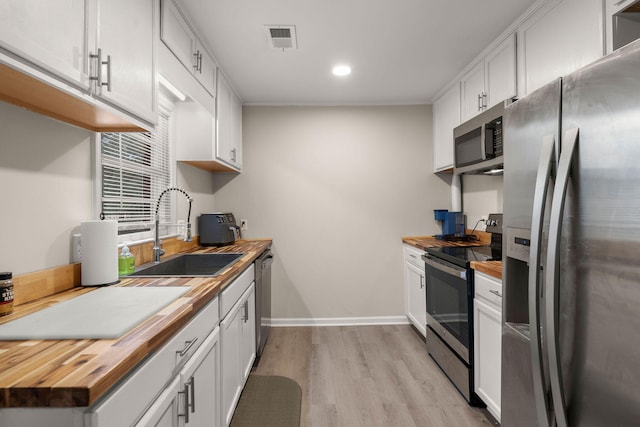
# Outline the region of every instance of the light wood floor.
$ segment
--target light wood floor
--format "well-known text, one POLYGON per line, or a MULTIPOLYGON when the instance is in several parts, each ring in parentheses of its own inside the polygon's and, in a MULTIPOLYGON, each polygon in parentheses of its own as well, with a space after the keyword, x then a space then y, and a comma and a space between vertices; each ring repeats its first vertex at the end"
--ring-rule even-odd
POLYGON ((363 427, 488 426, 493 425, 485 415, 486 411, 470 407, 427 354, 423 339, 408 325, 385 326, 325 327, 284 327, 272 328, 262 357, 253 373, 268 375, 281 375, 294 379, 301 385, 303 393, 301 427, 363 427))

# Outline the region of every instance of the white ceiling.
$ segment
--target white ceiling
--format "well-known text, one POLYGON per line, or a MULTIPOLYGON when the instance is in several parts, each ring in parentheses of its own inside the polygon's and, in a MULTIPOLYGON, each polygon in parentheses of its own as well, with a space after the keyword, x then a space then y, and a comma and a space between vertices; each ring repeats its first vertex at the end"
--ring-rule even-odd
POLYGON ((417 104, 431 102, 434 95, 454 77, 528 8, 536 0, 181 0, 181 4, 213 53, 245 104, 284 105, 354 105, 417 104), (273 50, 267 41, 265 25, 296 25, 298 50, 273 50), (351 64, 352 74, 344 79, 331 75, 331 67, 339 62, 351 64))

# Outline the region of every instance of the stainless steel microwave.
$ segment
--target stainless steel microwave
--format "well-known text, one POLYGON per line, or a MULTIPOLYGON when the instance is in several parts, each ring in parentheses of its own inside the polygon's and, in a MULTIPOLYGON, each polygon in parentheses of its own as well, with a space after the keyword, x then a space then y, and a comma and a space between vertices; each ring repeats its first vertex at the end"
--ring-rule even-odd
POLYGON ((502 174, 503 170, 502 116, 505 108, 506 100, 483 112, 454 129, 454 174, 502 174))

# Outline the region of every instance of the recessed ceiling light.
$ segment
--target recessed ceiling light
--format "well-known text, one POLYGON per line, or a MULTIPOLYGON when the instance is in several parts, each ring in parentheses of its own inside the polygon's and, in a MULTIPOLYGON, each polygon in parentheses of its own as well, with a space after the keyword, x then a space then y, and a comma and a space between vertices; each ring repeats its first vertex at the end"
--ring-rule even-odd
POLYGON ((339 76, 346 76, 350 74, 351 72, 351 68, 347 65, 336 65, 338 66, 334 66, 332 71, 334 75, 339 76))

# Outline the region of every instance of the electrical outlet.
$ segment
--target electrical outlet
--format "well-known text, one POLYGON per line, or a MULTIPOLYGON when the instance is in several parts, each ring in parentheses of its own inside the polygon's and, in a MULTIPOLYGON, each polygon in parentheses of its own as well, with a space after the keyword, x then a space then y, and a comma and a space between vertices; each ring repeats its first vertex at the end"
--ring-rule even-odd
POLYGON ((243 231, 247 231, 248 229, 248 223, 247 219, 241 219, 240 222, 241 226, 241 230, 243 231))
POLYGON ((81 238, 81 234, 76 234, 72 235, 72 262, 76 263, 82 261, 82 253, 81 238))

